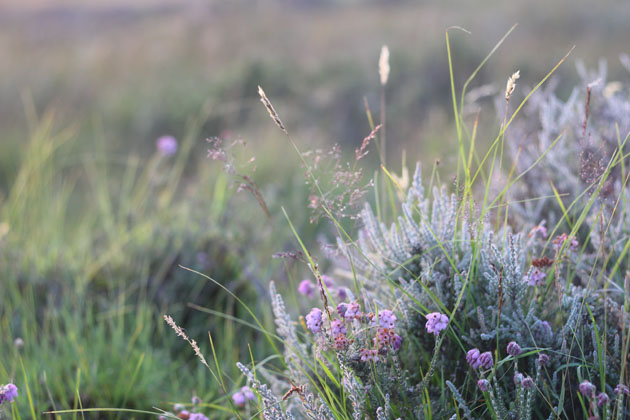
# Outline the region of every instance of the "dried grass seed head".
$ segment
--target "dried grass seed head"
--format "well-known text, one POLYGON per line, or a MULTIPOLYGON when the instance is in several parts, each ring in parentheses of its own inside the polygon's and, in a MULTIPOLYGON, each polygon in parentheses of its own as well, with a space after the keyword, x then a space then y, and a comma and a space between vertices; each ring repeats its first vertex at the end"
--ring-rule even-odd
POLYGON ((505 97, 506 101, 509 101, 513 92, 514 92, 516 86, 516 82, 520 77, 520 71, 517 70, 516 72, 511 75, 508 79, 505 93, 505 97))
POLYGON ((258 91, 261 101, 267 109, 269 114, 272 119, 280 129, 287 133, 287 131, 274 108, 261 86, 258 86, 258 91))
POLYGON ((385 86, 387 83, 390 71, 389 58, 389 50, 387 45, 383 45, 380 55, 379 62, 379 72, 381 85, 385 86))

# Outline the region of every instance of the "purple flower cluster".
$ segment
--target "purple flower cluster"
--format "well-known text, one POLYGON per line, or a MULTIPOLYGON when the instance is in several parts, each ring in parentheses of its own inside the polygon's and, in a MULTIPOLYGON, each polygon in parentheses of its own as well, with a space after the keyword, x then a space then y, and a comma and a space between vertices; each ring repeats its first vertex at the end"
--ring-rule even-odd
POLYGON ((510 355, 515 357, 521 354, 521 348, 518 343, 514 342, 516 341, 511 341, 507 346, 507 353, 510 355))
POLYGON ((334 346, 335 350, 340 351, 345 350, 348 346, 350 344, 348 339, 347 338, 344 334, 339 334, 334 337, 334 346))
MULTIPOLYGON (((178 405, 175 406, 175 411, 177 411, 178 412, 177 417, 183 420, 210 420, 203 414, 194 412, 192 413, 186 410, 183 410, 183 407, 178 404, 178 405)), ((160 416, 160 417, 165 418, 167 417, 160 416)))
POLYGON ((307 328, 311 330, 314 334, 320 331, 322 324, 322 312, 319 308, 314 308, 305 316, 307 328))
POLYGON ((314 298, 315 286, 310 280, 306 279, 301 281, 298 287, 298 292, 303 295, 307 296, 310 299, 314 298))
POLYGON ((377 349, 361 349, 360 352, 361 355, 360 360, 364 362, 372 361, 377 363, 380 359, 377 349))
POLYGON ((329 276, 325 275, 321 275, 321 279, 326 288, 331 288, 334 286, 334 282, 332 278, 329 276))
POLYGON ((235 405, 239 406, 243 406, 247 401, 254 400, 256 399, 256 397, 252 390, 248 386, 243 386, 240 391, 236 392, 232 395, 232 399, 235 405))
POLYGON ((477 385, 479 389, 483 392, 485 392, 489 390, 490 388, 490 383, 488 380, 484 379, 481 379, 477 381, 477 385))
POLYGON ((604 392, 602 392, 597 395, 597 404, 600 408, 610 401, 610 399, 608 395, 604 392))
POLYGON ((630 395, 630 388, 627 386, 623 384, 619 384, 615 387, 614 391, 615 395, 621 395, 619 394, 626 395, 630 395))
MULTIPOLYGON (((391 310, 384 309, 378 312, 378 325, 383 328, 394 329, 397 318, 391 310)), ((371 323, 372 327, 377 325, 376 318, 374 315, 371 315, 371 323)))
POLYGON ((480 369, 478 368, 490 369, 494 363, 493 358, 491 352, 486 352, 482 353, 476 348, 467 351, 466 360, 473 369, 480 369))
MULTIPOLYGON (((578 388, 580 393, 589 399, 596 397, 597 406, 601 408, 610 401, 610 397, 605 392, 601 392, 595 397, 596 390, 596 386, 589 381, 585 380, 580 383, 578 388)), ((614 393, 618 396, 620 387, 624 387, 624 385, 619 384, 615 389, 614 393)), ((630 394, 630 390, 626 387, 626 394, 630 394)))
POLYGON ((513 381, 516 386, 521 385, 522 381, 523 381, 524 375, 521 373, 520 372, 516 372, 513 377, 513 381))
POLYGON ((579 385, 579 391, 582 395, 590 398, 594 393, 596 391, 596 387, 589 381, 587 380, 583 380, 579 385))
POLYGON ((543 221, 538 225, 534 226, 534 228, 529 232, 528 236, 533 237, 531 236, 539 237, 542 239, 546 239, 547 237, 547 229, 545 225, 545 221, 543 221))
POLYGON ((438 312, 428 313, 425 317, 427 318, 426 327, 427 332, 431 333, 437 336, 439 333, 447 328, 449 322, 449 318, 445 315, 438 312))
POLYGON ((540 286, 544 285, 544 281, 546 277, 546 274, 537 268, 533 268, 535 269, 531 270, 527 277, 527 282, 529 286, 540 286))
POLYGON ((157 139, 156 143, 156 147, 160 155, 165 156, 172 156, 177 152, 178 146, 177 140, 173 136, 165 135, 157 139))
POLYGON ((342 303, 337 306, 337 311, 340 317, 344 318, 346 321, 350 321, 354 319, 358 319, 362 316, 358 302, 352 302, 347 304, 346 303, 342 303))
POLYGON ((516 386, 520 386, 526 389, 530 389, 534 388, 535 384, 533 379, 529 376, 524 375, 520 372, 516 372, 513 378, 514 383, 516 386))
POLYGON ((540 352, 538 359, 538 364, 541 366, 545 366, 549 364, 550 360, 549 356, 547 354, 541 353, 540 352))
POLYGON ((530 389, 534 388, 535 384, 533 379, 529 376, 524 375, 520 372, 516 372, 513 378, 514 384, 518 386, 521 386, 526 389, 530 389))
MULTIPOLYGON (((564 233, 554 238, 553 243, 555 249, 558 250, 562 247, 565 242, 569 240, 568 234, 564 233)), ((574 237, 572 237, 569 249, 573 251, 577 250, 579 243, 574 237)))
POLYGON ((395 351, 399 350, 402 343, 402 339, 399 335, 395 334, 394 330, 390 328, 379 328, 374 339, 374 345, 378 348, 379 352, 384 352, 386 349, 391 347, 395 351))
MULTIPOLYGON (((335 293, 338 298, 343 302, 347 297, 347 289, 343 287, 334 288, 334 282, 331 277, 326 275, 322 275, 321 279, 326 288, 335 293)), ((317 288, 316 284, 309 280, 306 279, 301 281, 297 289, 299 294, 306 296, 310 299, 314 299, 317 288)))
POLYGON ((341 320, 336 319, 331 322, 331 331, 333 336, 336 336, 341 334, 345 335, 347 333, 347 329, 345 325, 341 320))
POLYGON ((12 403, 18 395, 18 391, 17 387, 13 384, 9 383, 0 387, 0 404, 7 402, 12 403))
POLYGON ((334 346, 336 350, 342 350, 346 349, 350 342, 345 335, 347 331, 346 326, 343 321, 350 322, 356 320, 364 323, 369 321, 369 325, 377 329, 373 339, 374 349, 364 348, 360 349, 361 360, 365 362, 370 361, 376 362, 382 359, 380 356, 385 354, 389 351, 398 351, 402 344, 402 337, 395 333, 395 329, 397 318, 393 311, 386 309, 379 310, 377 315, 372 313, 366 314, 361 311, 358 302, 351 302, 349 303, 342 303, 337 306, 337 312, 341 319, 331 321, 331 334, 334 338, 334 346))

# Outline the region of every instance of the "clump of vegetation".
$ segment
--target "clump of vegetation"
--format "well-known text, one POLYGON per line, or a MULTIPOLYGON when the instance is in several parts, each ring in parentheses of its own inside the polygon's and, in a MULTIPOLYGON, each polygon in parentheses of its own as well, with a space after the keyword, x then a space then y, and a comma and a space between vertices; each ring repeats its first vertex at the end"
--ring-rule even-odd
MULTIPOLYGON (((453 194, 438 181, 434 170, 427 186, 419 164, 409 183, 383 169, 385 176, 375 182, 376 213, 368 203, 360 214, 361 228, 355 233, 346 229, 328 203, 335 203, 310 170, 306 173, 322 198, 321 207, 336 232, 337 253, 331 264, 336 276, 327 276, 294 229, 312 279, 301 282, 298 290, 313 307, 296 324, 274 282, 269 286, 277 333, 264 332, 271 342, 281 341, 284 349, 276 366, 268 359, 237 364, 258 399, 258 413, 268 419, 357 419, 434 418, 559 419, 592 418, 621 419, 630 416, 628 392, 630 352, 630 274, 627 270, 629 242, 625 207, 630 195, 626 182, 627 146, 630 130, 623 118, 628 91, 623 84, 602 105, 590 107, 593 84, 587 85, 584 106, 575 108, 577 93, 567 102, 537 97, 537 92, 556 67, 511 111, 519 73, 513 73, 502 96, 505 111, 500 131, 484 156, 478 152, 477 126, 468 127, 453 96, 459 146, 459 162, 453 194), (598 170, 585 177, 584 168, 594 156, 581 144, 581 159, 575 167, 553 152, 564 138, 550 124, 576 124, 577 109, 583 110, 581 132, 606 141, 606 163, 596 162, 598 170), (531 115, 537 105, 543 122, 543 148, 526 144, 509 160, 503 150, 518 131, 509 127, 526 104, 531 115), (546 188, 541 179, 552 180, 548 205, 533 207, 522 203, 546 188), (552 182, 559 177, 575 186, 570 204, 566 205, 552 182), (564 163, 563 173, 551 169, 564 163), (611 207, 610 194, 617 193, 611 207), (556 121, 550 115, 565 116, 556 121)), ((262 100, 274 122, 283 131, 308 169, 309 165, 266 95, 259 89, 262 100)), ((244 401, 237 392, 239 404, 230 406, 235 416, 251 412, 255 401, 244 401)), ((537 131, 527 117, 518 130, 537 131)))
MULTIPOLYGON (((183 367, 192 357, 177 346, 166 348, 161 344, 170 335, 158 316, 167 310, 187 325, 189 335, 204 337, 208 328, 229 338, 232 332, 223 320, 211 319, 201 311, 209 309, 236 316, 245 315, 218 286, 186 270, 211 271, 217 280, 249 302, 255 302, 260 278, 249 273, 255 265, 256 255, 238 244, 248 242, 264 248, 268 231, 251 229, 251 223, 238 215, 245 197, 235 197, 227 177, 207 165, 205 142, 198 142, 202 121, 192 121, 187 134, 178 140, 171 136, 161 137, 146 157, 130 154, 122 158, 79 143, 75 129, 63 129, 50 113, 33 122, 35 129, 13 182, 0 202, 0 272, 2 295, 0 312, 0 379, 13 381, 22 391, 14 406, 30 418, 48 417, 43 412, 82 406, 145 408, 158 401, 186 401, 193 389, 208 401, 217 391, 217 386, 198 369, 155 369, 160 363, 183 367), (189 182, 193 175, 198 182, 189 182)), ((223 357, 237 359, 231 348, 223 357)))
POLYGON ((289 184, 284 192, 262 190, 253 175, 256 159, 236 157, 246 143, 228 135, 208 139, 202 152, 222 164, 225 174, 188 166, 205 122, 196 120, 183 143, 168 135, 158 139, 154 155, 143 165, 131 157, 117 166, 86 158, 79 169, 72 154, 60 153, 73 136, 69 130, 56 134, 52 118, 37 122, 33 143, 0 209, 0 270, 5 298, 0 314, 0 374, 14 382, 0 387, 0 408, 18 419, 22 410, 32 418, 100 410, 117 405, 133 416, 153 414, 166 418, 205 420, 212 409, 212 418, 319 419, 621 419, 630 417, 630 227, 628 155, 630 92, 622 82, 606 83, 604 65, 595 76, 580 68, 583 83, 564 101, 543 84, 564 59, 526 95, 522 95, 520 72, 514 72, 498 98, 501 124, 491 141, 480 139, 479 119, 469 120, 467 89, 490 56, 473 72, 457 98, 453 70, 449 68, 457 143, 456 168, 452 184, 442 182, 437 164, 424 173, 419 163, 411 176, 404 162, 398 177, 387 160, 386 92, 390 77, 389 48, 383 47, 379 67, 381 87, 380 118, 378 126, 366 101, 369 132, 347 164, 340 146, 303 153, 266 93, 259 87, 260 99, 299 157, 307 185, 289 184), (261 210, 254 217, 241 201, 227 199, 231 182, 235 190, 248 192, 261 210), (270 283, 268 296, 262 286, 276 272, 267 266, 272 248, 283 260, 285 272, 270 283), (190 345, 202 363, 195 372, 184 371, 183 345, 190 345), (372 180, 367 179, 364 158, 374 148, 381 165, 372 180), (164 349, 169 326, 183 340, 173 349, 164 349), (302 207, 281 208, 278 196, 302 200, 302 207), (204 391, 185 404, 166 401, 194 391, 204 391), (325 243, 321 258, 309 247, 314 238, 325 243), (172 408, 147 412, 148 401, 172 408))

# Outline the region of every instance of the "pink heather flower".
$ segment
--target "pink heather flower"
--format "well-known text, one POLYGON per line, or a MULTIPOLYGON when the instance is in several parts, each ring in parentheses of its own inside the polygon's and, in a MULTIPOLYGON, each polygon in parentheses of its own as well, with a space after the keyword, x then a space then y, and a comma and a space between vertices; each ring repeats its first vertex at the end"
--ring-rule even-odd
POLYGON ((201 413, 190 413, 188 420, 209 420, 208 417, 207 417, 201 413))
POLYGON ((375 349, 372 350, 368 349, 361 349, 360 352, 361 356, 360 360, 364 362, 371 361, 377 362, 381 359, 378 355, 378 351, 375 349))
POLYGON ((401 347, 402 343, 402 337, 397 334, 394 334, 393 340, 391 346, 392 344, 392 348, 394 351, 398 351, 401 347))
POLYGON ((587 397, 591 397, 593 393, 594 393, 596 389, 594 385, 590 382, 587 380, 585 380, 579 384, 579 392, 583 395, 587 397))
POLYGON ((597 395, 597 404, 600 408, 610 401, 610 399, 608 395, 606 393, 602 392, 597 395))
POLYGON ((488 391, 490 387, 490 383, 488 380, 484 379, 480 379, 477 383, 478 388, 483 392, 484 392, 488 391))
POLYGON ((310 281, 305 279, 301 281, 298 287, 298 292, 301 294, 306 296, 311 299, 314 297, 315 285, 310 281))
POLYGON ((527 376, 525 377, 524 377, 521 383, 521 385, 524 387, 522 388, 530 389, 534 388, 535 385, 533 380, 531 377, 527 376))
POLYGON ((480 353, 480 352, 477 348, 473 348, 475 349, 472 349, 467 352, 466 359, 469 364, 473 369, 477 369, 479 366, 478 360, 480 353))
POLYGON ((542 286, 546 277, 546 274, 537 268, 535 268, 529 273, 527 281, 529 286, 542 286))
POLYGON ((249 400, 255 400, 256 398, 256 396, 251 389, 247 386, 243 386, 241 389, 241 391, 248 401, 249 400))
POLYGON ((344 314, 344 318, 347 320, 351 320, 359 317, 360 315, 360 308, 358 303, 356 302, 352 302, 347 305, 346 304, 346 309, 344 314))
POLYGON ((507 353, 510 355, 515 357, 521 354, 521 349, 519 345, 515 341, 511 341, 507 346, 507 353))
POLYGON ((331 331, 333 336, 336 336, 340 334, 346 334, 347 330, 346 326, 344 324, 341 320, 336 319, 331 322, 331 331))
POLYGON ((161 156, 172 156, 177 152, 178 146, 177 140, 172 136, 166 135, 157 139, 156 144, 157 149, 161 156))
POLYGON ((543 239, 547 239, 547 229, 545 225, 545 221, 543 221, 538 225, 536 226, 530 231, 529 236, 537 236, 543 239))
MULTIPOLYGON (((397 318, 391 310, 385 309, 378 312, 378 323, 380 327, 392 329, 395 327, 395 322, 397 318)), ((376 324, 374 317, 372 320, 372 325, 375 326, 376 324)))
POLYGON ((494 363, 493 360, 492 353, 490 352, 484 352, 479 355, 478 362, 480 366, 486 369, 488 369, 492 367, 494 363))
POLYGON ((3 404, 5 402, 9 402, 9 403, 13 402, 16 397, 17 399, 18 393, 18 389, 12 382, 0 387, 0 404, 3 404))
POLYGON ((322 281, 326 288, 330 288, 333 287, 334 283, 334 281, 331 277, 326 275, 322 275, 321 278, 322 281))
POLYGON ((381 327, 378 330, 373 340, 376 347, 380 350, 384 350, 389 347, 391 347, 395 350, 398 350, 402 341, 401 337, 394 333, 394 330, 390 328, 385 328, 381 327))
POLYGON ((548 355, 543 353, 540 353, 538 358, 538 362, 540 366, 545 366, 549 364, 550 359, 548 355))
POLYGON ((345 318, 345 314, 348 306, 349 305, 345 303, 341 303, 337 305, 337 313, 338 313, 340 317, 345 318))
POLYGON ((241 392, 239 392, 241 391, 237 392, 232 395, 232 399, 235 405, 239 406, 243 406, 246 403, 247 399, 245 395, 241 392))
POLYGON ((306 323, 307 327, 314 333, 319 332, 322 324, 322 311, 317 308, 313 308, 310 313, 306 315, 306 323))
POLYGON ((22 338, 19 337, 14 340, 14 345, 17 349, 21 349, 23 348, 25 343, 24 342, 22 338))
POLYGON ((621 394, 626 395, 630 395, 630 388, 627 386, 623 384, 619 384, 615 387, 614 391, 615 395, 619 395, 621 394))
MULTIPOLYGON (((556 237, 553 241, 553 242, 555 249, 560 249, 563 245, 569 238, 567 234, 563 232, 563 234, 556 237)), ((571 245, 570 243, 569 249, 573 251, 577 250, 579 243, 575 237, 571 238, 571 245)))
POLYGON ((346 349, 349 344, 349 342, 345 335, 341 334, 338 335, 334 337, 334 346, 336 350, 340 351, 346 349))
POLYGON ((437 336, 439 333, 447 328, 449 320, 447 316, 438 312, 428 313, 425 317, 427 318, 426 327, 427 332, 432 333, 437 336))

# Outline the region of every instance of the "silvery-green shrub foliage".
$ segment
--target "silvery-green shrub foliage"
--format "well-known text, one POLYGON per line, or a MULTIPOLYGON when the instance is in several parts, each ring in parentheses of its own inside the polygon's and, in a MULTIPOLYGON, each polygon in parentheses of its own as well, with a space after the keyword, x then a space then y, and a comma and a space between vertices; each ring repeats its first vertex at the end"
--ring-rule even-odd
MULTIPOLYGON (((522 172, 536 163, 535 168, 527 173, 509 192, 514 201, 512 208, 524 221, 535 224, 545 219, 548 226, 553 226, 562 219, 563 213, 554 194, 554 186, 571 215, 579 214, 587 203, 615 153, 622 146, 626 155, 630 150, 630 143, 626 140, 630 132, 630 89, 627 81, 630 77, 630 56, 622 55, 621 62, 628 71, 625 82, 607 80, 607 63, 601 60, 597 71, 589 71, 579 62, 577 68, 581 81, 564 100, 555 94, 556 83, 552 83, 532 96, 523 111, 506 132, 506 146, 511 152, 518 172, 522 172)), ((593 206, 594 211, 601 207, 610 212, 622 192, 627 193, 627 171, 620 165, 616 165, 603 184, 597 198, 599 206, 593 206)), ((497 106, 503 119, 503 104, 497 106)))
MULTIPOLYGON (((362 226, 355 241, 340 237, 337 244, 343 261, 338 268, 348 271, 347 294, 333 292, 343 280, 325 281, 314 266, 316 294, 306 287, 314 307, 300 324, 293 322, 273 283, 270 290, 279 336, 284 340, 284 371, 280 376, 262 367, 238 365, 260 397, 260 407, 266 419, 459 419, 523 419, 630 418, 628 388, 630 307, 628 261, 628 222, 621 211, 629 211, 627 189, 623 184, 624 169, 619 164, 586 180, 581 176, 585 163, 568 155, 598 153, 575 143, 583 130, 584 102, 578 89, 564 102, 548 91, 534 98, 527 115, 539 115, 538 126, 514 126, 513 137, 519 129, 539 139, 520 153, 527 169, 566 127, 567 138, 548 151, 540 170, 522 179, 510 197, 554 196, 548 180, 561 192, 577 196, 591 185, 601 186, 584 216, 581 230, 579 213, 568 223, 552 197, 513 206, 521 217, 501 229, 490 223, 491 217, 476 220, 476 207, 441 188, 425 192, 419 164, 394 222, 388 225, 367 204, 361 214, 362 226), (285 377, 302 387, 298 392, 282 395, 287 389, 285 377), (610 207, 613 192, 626 200, 610 207)), ((615 123, 621 132, 630 130, 630 105, 627 86, 607 96, 598 86, 605 86, 605 67, 600 68, 601 83, 593 85, 587 131, 590 144, 600 144, 604 155, 613 156, 618 140, 615 123)), ((582 72, 587 81, 594 77, 582 72)))

